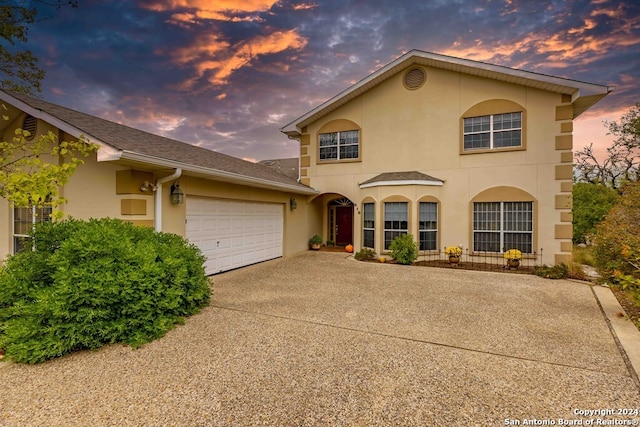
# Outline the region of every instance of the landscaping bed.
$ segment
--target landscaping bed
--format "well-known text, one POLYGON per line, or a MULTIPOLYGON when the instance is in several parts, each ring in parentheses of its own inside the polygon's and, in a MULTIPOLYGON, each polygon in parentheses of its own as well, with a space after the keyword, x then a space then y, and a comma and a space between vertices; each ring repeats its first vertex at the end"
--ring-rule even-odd
POLYGON ((462 262, 453 264, 446 260, 433 260, 431 261, 416 261, 411 265, 420 266, 446 268, 481 271, 502 272, 506 272, 520 274, 534 274, 534 267, 525 266, 521 266, 517 268, 508 268, 504 265, 495 263, 462 262))
POLYGON ((626 290, 623 290, 618 287, 611 287, 612 292, 616 297, 618 301, 625 311, 628 317, 640 331, 640 301, 637 300, 632 293, 626 290))

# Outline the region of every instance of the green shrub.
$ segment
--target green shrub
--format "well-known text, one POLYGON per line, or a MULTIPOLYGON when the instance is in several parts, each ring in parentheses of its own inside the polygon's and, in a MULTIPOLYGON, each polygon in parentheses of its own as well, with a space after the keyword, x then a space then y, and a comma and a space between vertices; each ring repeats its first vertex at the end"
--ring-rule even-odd
POLYGON ((398 264, 408 265, 415 261, 418 257, 419 249, 411 234, 407 234, 396 237, 390 245, 391 256, 398 264))
POLYGON ((596 230, 596 225, 603 220, 606 215, 614 205, 618 198, 618 194, 616 190, 603 184, 577 183, 573 185, 573 239, 575 243, 584 243, 592 237, 596 230))
POLYGON ((552 279, 565 279, 569 277, 569 266, 563 263, 552 266, 545 266, 537 267, 533 270, 535 274, 541 277, 552 279))
POLYGON ((376 254, 374 250, 366 248, 363 248, 354 255, 355 259, 359 261, 368 261, 373 260, 376 258, 376 254))
POLYGON ((9 258, 0 274, 0 345, 8 359, 25 363, 37 363, 80 349, 94 349, 109 343, 126 343, 135 348, 163 335, 186 316, 196 313, 210 298, 209 280, 205 275, 203 266, 204 258, 198 249, 179 236, 165 233, 156 233, 151 229, 116 220, 104 219, 87 221, 71 220, 39 225, 33 234, 34 250, 25 250, 9 258))
POLYGON ((597 270, 603 278, 621 286, 635 291, 637 297, 640 297, 640 181, 625 186, 621 197, 605 218, 597 227, 594 253, 597 270))

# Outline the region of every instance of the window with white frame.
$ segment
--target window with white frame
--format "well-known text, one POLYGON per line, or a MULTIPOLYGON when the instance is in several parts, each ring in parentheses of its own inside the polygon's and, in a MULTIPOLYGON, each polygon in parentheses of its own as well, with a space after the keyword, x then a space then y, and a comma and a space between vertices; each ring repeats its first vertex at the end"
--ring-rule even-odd
POLYGON ((419 207, 419 250, 437 250, 437 230, 438 204, 434 202, 420 202, 419 207))
POLYGON ((408 202, 386 202, 384 205, 384 249, 389 250, 391 243, 395 238, 408 233, 408 202))
POLYGON ((375 242, 375 203, 363 203, 363 247, 374 248, 375 242))
POLYGON ((478 202, 473 204, 473 245, 474 251, 496 252, 503 252, 510 249, 517 249, 524 253, 533 253, 533 202, 478 202))
POLYGON ((465 118, 463 120, 463 139, 464 151, 495 149, 522 146, 522 112, 507 113, 465 118))
POLYGON ((31 243, 30 234, 32 231, 35 224, 51 221, 52 207, 50 206, 40 207, 31 206, 27 207, 14 207, 13 212, 13 250, 15 254, 24 248, 30 248, 31 243))
POLYGON ((328 133, 321 133, 319 136, 319 159, 322 161, 359 159, 359 130, 351 130, 349 131, 344 131, 328 133))

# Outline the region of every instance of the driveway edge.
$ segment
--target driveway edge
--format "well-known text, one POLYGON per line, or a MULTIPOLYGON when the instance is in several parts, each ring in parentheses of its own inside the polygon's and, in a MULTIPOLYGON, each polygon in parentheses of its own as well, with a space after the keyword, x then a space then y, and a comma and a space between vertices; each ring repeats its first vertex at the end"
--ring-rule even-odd
POLYGON ((597 300, 611 330, 616 340, 629 371, 638 389, 640 390, 640 332, 632 323, 628 318, 624 310, 611 290, 607 287, 595 285, 592 290, 597 300))

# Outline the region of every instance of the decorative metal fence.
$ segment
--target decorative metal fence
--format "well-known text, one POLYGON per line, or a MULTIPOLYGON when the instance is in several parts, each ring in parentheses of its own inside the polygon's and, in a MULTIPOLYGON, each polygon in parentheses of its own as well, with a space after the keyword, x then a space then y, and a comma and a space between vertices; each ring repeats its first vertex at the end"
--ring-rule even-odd
POLYGON ((539 251, 532 254, 522 254, 522 258, 517 263, 511 263, 501 254, 482 252, 471 252, 467 247, 457 259, 451 257, 444 251, 421 251, 418 258, 415 263, 416 265, 436 267, 486 271, 518 273, 525 274, 533 274, 536 267, 542 266, 543 252, 542 247, 539 251))

